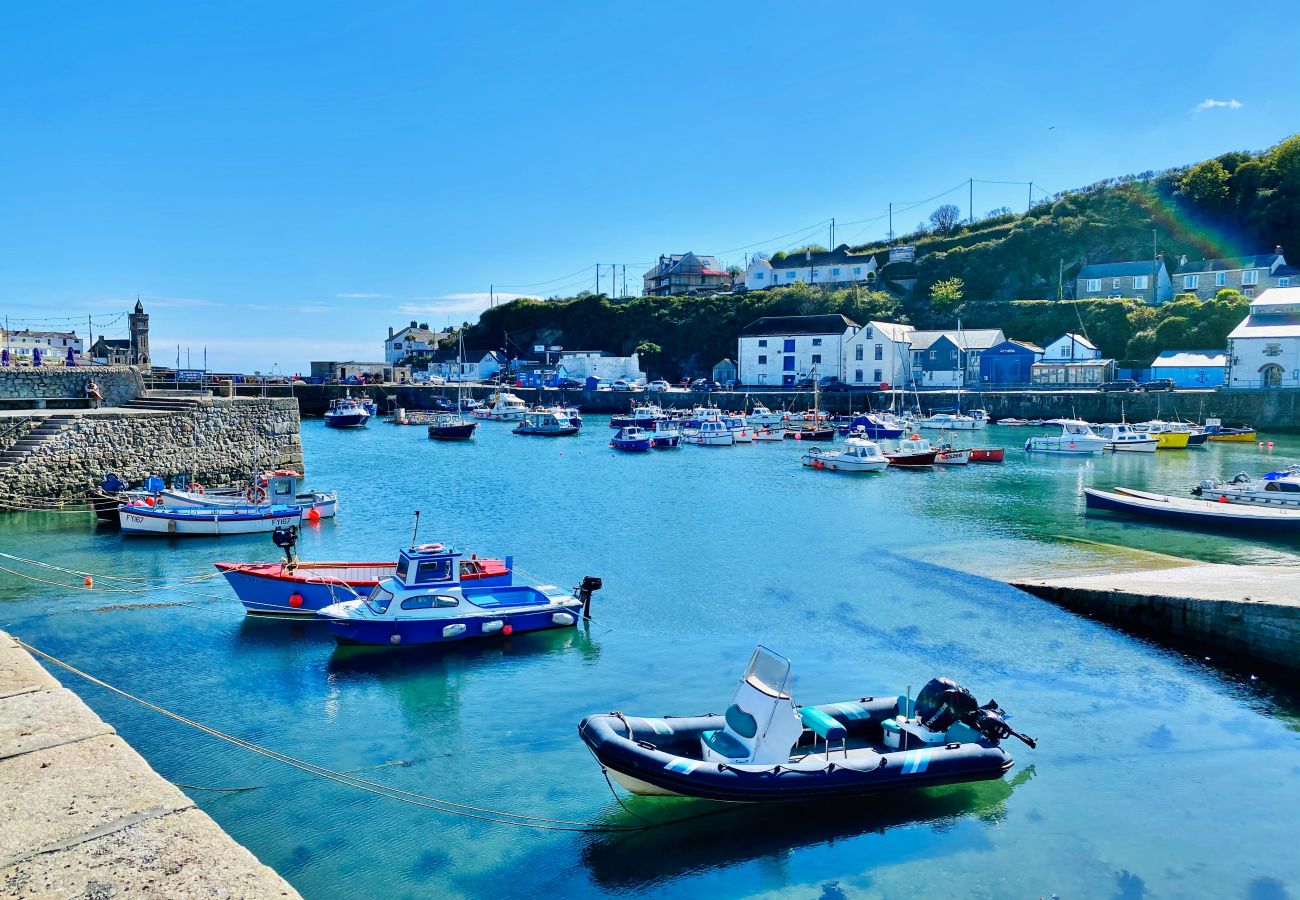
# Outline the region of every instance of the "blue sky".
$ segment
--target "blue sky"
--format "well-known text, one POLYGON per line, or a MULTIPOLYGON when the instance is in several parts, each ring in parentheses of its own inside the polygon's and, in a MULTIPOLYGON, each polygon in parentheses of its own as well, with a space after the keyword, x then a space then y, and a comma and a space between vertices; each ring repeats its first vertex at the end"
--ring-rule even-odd
MULTIPOLYGON (((776 3, 539 4, 317 3, 5 4, 0 23, 0 311, 14 321, 123 312, 140 294, 152 316, 156 361, 173 358, 178 342, 220 369, 304 371, 309 359, 377 359, 388 327, 416 319, 438 325, 475 318, 492 283, 507 293, 569 293, 594 283, 594 263, 626 263, 630 285, 659 253, 693 250, 743 264, 745 254, 827 237, 819 221, 837 216, 842 239, 882 237, 886 204, 922 200, 971 178, 1036 183, 1051 191, 1277 142, 1300 124, 1300 55, 1300 18, 1284 10, 1233 16, 1221 3, 1094 3, 1075 9, 1028 3, 824 4, 807 10, 776 3)), ((975 212, 1025 204, 1027 186, 976 184, 975 212)), ((895 229, 910 229, 944 199, 966 206, 965 189, 900 215, 895 229)))

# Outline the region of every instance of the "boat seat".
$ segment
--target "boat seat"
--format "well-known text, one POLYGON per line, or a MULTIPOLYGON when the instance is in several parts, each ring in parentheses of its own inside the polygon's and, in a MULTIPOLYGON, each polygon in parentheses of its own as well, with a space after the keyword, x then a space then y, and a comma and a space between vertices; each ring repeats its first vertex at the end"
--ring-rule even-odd
POLYGON ((715 752, 729 759, 740 760, 749 758, 751 750, 726 731, 718 730, 704 732, 702 738, 705 744, 715 752))
POLYGON ((752 746, 740 739, 752 740, 757 736, 758 725, 754 716, 744 710, 734 702, 727 709, 724 717, 727 728, 703 733, 702 740, 707 747, 720 755, 733 760, 749 760, 753 754, 752 746))
MULTIPOLYGON (((802 724, 816 735, 822 738, 826 748, 826 753, 829 754, 829 745, 832 740, 841 741, 843 750, 847 756, 847 742, 848 730, 844 725, 828 714, 814 707, 804 707, 798 710, 802 724)), ((814 739, 814 752, 816 748, 816 740, 814 739)))

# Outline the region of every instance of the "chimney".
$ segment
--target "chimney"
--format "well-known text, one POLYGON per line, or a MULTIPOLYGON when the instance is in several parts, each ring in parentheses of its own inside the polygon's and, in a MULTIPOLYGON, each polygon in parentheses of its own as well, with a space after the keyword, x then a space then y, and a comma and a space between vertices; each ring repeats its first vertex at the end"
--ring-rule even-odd
POLYGON ((388 338, 391 340, 394 336, 394 328, 391 326, 389 326, 388 331, 388 338))
POLYGON ((421 329, 426 331, 430 329, 427 323, 421 323, 420 328, 421 329))
POLYGON ((1186 265, 1188 261, 1188 258, 1186 254, 1181 254, 1179 258, 1179 266, 1181 267, 1186 265))
POLYGON ((417 321, 415 320, 411 320, 410 323, 409 327, 413 329, 417 327, 417 321))
POLYGON ((1280 244, 1275 246, 1274 253, 1280 256, 1283 254, 1283 249, 1280 244))

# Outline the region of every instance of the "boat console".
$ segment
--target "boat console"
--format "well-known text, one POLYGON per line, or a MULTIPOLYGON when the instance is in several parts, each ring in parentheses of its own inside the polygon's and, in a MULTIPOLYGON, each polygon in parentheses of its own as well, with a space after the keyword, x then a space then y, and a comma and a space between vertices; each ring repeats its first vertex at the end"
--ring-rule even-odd
POLYGON ((458 585, 460 580, 459 552, 447 548, 439 543, 418 545, 399 551, 395 575, 401 585, 406 588, 458 585))

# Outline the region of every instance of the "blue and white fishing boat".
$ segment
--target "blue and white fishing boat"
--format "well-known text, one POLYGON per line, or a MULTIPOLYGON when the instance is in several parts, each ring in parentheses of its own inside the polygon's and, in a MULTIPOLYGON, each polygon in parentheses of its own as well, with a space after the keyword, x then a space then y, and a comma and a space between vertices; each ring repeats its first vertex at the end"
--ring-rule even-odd
POLYGON ((1221 502, 1263 506, 1267 507, 1300 509, 1300 466, 1292 465, 1286 470, 1266 473, 1258 479, 1253 479, 1245 472, 1241 472, 1229 481, 1216 477, 1203 480, 1199 485, 1192 489, 1192 494, 1221 502))
POLYGON ((681 436, 680 430, 676 422, 668 419, 654 422, 654 427, 650 432, 651 443, 654 449, 674 449, 679 447, 681 436))
POLYGON ((215 536, 270 532, 278 528, 300 525, 303 517, 303 509, 298 506, 245 506, 197 508, 168 508, 136 500, 121 505, 119 509, 119 522, 123 533, 131 535, 192 536, 215 536))
POLYGON ((1000 743, 1013 735, 1033 749, 1035 740, 1012 729, 994 700, 981 706, 967 689, 946 678, 931 679, 915 697, 890 694, 804 707, 793 702, 789 661, 761 645, 755 651, 723 714, 647 718, 616 713, 588 716, 579 724, 579 735, 610 776, 634 794, 701 798, 735 802, 831 800, 889 791, 997 779, 1015 763, 1000 743))
POLYGON ((471 586, 460 580, 460 553, 437 543, 400 550, 394 575, 380 580, 366 597, 328 605, 318 612, 339 642, 387 646, 405 646, 455 642, 482 637, 500 636, 574 626, 588 611, 592 594, 601 587, 600 579, 588 577, 570 592, 553 585, 517 585, 471 586))
POLYGON ((292 470, 283 469, 258 474, 247 488, 207 488, 194 481, 183 487, 164 488, 157 494, 157 502, 168 508, 229 508, 241 506, 269 507, 274 506, 298 506, 303 508, 305 516, 313 520, 335 517, 338 507, 337 493, 322 491, 299 491, 302 474, 292 470))
POLYGON ((872 440, 889 439, 897 439, 903 436, 904 428, 903 423, 886 414, 882 415, 874 414, 864 414, 856 417, 838 429, 841 435, 858 434, 872 440))
POLYGON ((350 393, 344 398, 335 399, 331 402, 324 416, 326 426, 341 429, 360 428, 365 427, 371 416, 363 404, 351 397, 350 393))
POLYGON ((624 452, 645 452, 650 450, 652 446, 652 441, 649 433, 636 426, 625 426, 619 430, 608 443, 613 449, 624 452))

